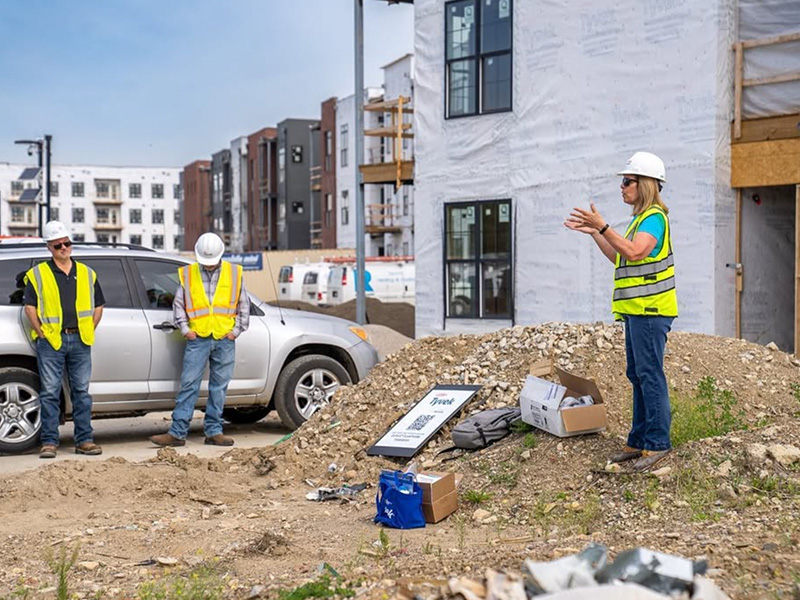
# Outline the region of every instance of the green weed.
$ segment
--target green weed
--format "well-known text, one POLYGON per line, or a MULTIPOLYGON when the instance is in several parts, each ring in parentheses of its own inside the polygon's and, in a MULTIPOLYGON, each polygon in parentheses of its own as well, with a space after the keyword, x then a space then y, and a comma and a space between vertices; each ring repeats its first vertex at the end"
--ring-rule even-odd
POLYGON ((719 514, 712 509, 716 500, 716 491, 713 478, 706 476, 701 468, 694 464, 678 471, 675 477, 677 495, 690 506, 692 521, 715 521, 719 519, 719 514))
POLYGON ((379 552, 382 558, 389 554, 391 547, 390 539, 384 528, 381 528, 379 532, 379 539, 380 547, 379 552))
POLYGON ((162 580, 144 583, 138 588, 137 595, 140 600, 219 600, 224 597, 225 587, 224 582, 216 571, 207 566, 196 568, 188 574, 176 574, 162 580))
POLYGON ((792 392, 792 395, 799 404, 800 402, 800 383, 792 383, 790 387, 792 392))
POLYGON ((631 502, 635 499, 635 495, 634 492, 629 489, 625 489, 623 492, 623 500, 626 502, 631 502))
POLYGON ((489 492, 471 489, 464 492, 464 500, 472 504, 479 505, 487 502, 492 498, 493 494, 489 492))
POLYGON ((498 467, 490 470, 488 474, 488 479, 491 484, 504 486, 510 489, 515 487, 518 481, 519 471, 519 466, 511 463, 501 463, 498 467))
POLYGON ((513 433, 527 433, 533 431, 534 427, 520 419, 511 423, 510 430, 513 433))
POLYGON ((457 514, 454 518, 454 522, 456 529, 458 545, 459 550, 463 552, 466 544, 466 535, 467 521, 466 517, 462 514, 457 514))
POLYGON ((69 596, 68 580, 69 574, 77 561, 80 547, 77 545, 70 549, 62 543, 57 554, 50 547, 45 553, 45 560, 51 570, 56 577, 56 596, 58 600, 68 600, 69 596))
POLYGON ((336 596, 343 597, 353 597, 356 593, 348 587, 341 585, 341 579, 337 577, 333 577, 328 573, 324 573, 317 579, 297 587, 291 590, 280 590, 278 593, 279 600, 304 600, 310 598, 328 598, 336 596))
POLYGON ((671 436, 673 446, 679 446, 690 441, 721 435, 736 430, 748 429, 744 419, 744 413, 741 409, 737 410, 737 400, 732 391, 719 389, 714 377, 708 376, 700 380, 693 395, 687 396, 676 393, 672 393, 672 421, 671 436))
POLYGON ((536 448, 537 444, 537 440, 536 436, 532 433, 527 433, 523 438, 522 443, 523 447, 527 449, 532 449, 536 448))
POLYGON ((750 487, 757 495, 771 498, 776 497, 788 497, 792 498, 800 496, 800 484, 794 481, 772 475, 764 477, 752 476, 750 483, 750 487))

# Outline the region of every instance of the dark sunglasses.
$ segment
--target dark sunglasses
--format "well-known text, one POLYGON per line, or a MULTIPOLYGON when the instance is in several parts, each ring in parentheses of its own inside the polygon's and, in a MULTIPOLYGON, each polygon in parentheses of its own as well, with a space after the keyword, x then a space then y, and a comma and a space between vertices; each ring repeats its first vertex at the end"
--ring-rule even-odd
POLYGON ((622 186, 626 188, 631 184, 634 183, 638 183, 638 180, 633 178, 623 177, 622 182, 622 186))
POLYGON ((62 247, 66 247, 68 248, 72 246, 73 245, 72 241, 66 241, 66 242, 54 244, 52 246, 53 249, 58 250, 62 249, 62 247))

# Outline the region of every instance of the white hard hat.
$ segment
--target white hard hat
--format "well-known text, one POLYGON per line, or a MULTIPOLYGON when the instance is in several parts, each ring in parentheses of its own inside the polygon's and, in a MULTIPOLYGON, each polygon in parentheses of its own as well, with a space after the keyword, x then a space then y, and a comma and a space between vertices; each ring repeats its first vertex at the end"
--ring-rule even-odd
POLYGON ((48 242, 58 239, 65 238, 65 237, 71 239, 71 236, 64 224, 59 221, 49 221, 44 225, 43 232, 43 239, 48 242))
POLYGON ((665 171, 665 167, 663 162, 657 155, 647 152, 637 152, 628 159, 624 169, 616 175, 639 175, 653 178, 666 183, 665 171))
POLYGON ((195 251, 197 262, 205 266, 212 266, 218 264, 225 250, 224 242, 217 234, 208 232, 201 235, 198 239, 195 245, 195 251))

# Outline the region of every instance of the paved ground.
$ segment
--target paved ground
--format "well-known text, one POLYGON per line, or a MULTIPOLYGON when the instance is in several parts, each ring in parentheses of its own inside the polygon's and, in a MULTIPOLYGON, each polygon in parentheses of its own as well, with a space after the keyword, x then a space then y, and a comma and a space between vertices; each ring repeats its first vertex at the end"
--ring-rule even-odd
MULTIPOLYGON (((61 444, 57 458, 53 460, 38 459, 38 447, 34 453, 22 455, 0 455, 0 475, 16 473, 57 461, 70 460, 93 461, 116 457, 122 457, 129 461, 141 461, 155 456, 157 448, 148 441, 149 436, 168 430, 170 412, 149 414, 143 417, 118 419, 94 420, 95 441, 103 447, 103 455, 98 457, 81 456, 74 454, 71 422, 61 427, 61 444)), ((236 425, 226 424, 225 433, 235 439, 236 447, 260 447, 273 444, 289 432, 280 422, 276 414, 272 414, 260 422, 249 425, 236 425)), ((175 449, 182 454, 191 453, 201 457, 210 457, 222 455, 231 448, 225 448, 205 445, 202 429, 202 412, 195 412, 186 446, 175 449)))

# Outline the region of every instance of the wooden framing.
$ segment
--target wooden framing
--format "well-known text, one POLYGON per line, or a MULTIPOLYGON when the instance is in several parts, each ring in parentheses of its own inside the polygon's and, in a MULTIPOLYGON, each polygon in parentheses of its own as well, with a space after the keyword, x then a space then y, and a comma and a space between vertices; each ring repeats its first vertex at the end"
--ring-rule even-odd
POLYGON ((795 203, 795 300, 794 305, 795 309, 794 314, 794 356, 800 356, 800 184, 795 187, 796 194, 795 203))
POLYGON ((800 138, 800 112, 796 114, 750 119, 741 122, 740 138, 736 139, 733 124, 731 132, 731 144, 746 143, 782 139, 800 138))
POLYGON ((736 188, 800 184, 800 137, 792 139, 784 139, 747 143, 731 144, 731 187, 736 188))
POLYGON ((800 81, 800 72, 785 73, 778 75, 756 79, 744 80, 744 50, 764 46, 800 41, 800 32, 766 38, 742 41, 736 42, 733 46, 735 57, 734 88, 734 116, 733 139, 738 140, 742 133, 742 103, 743 87, 783 83, 793 81, 800 81))
MULTIPOLYGON (((393 161, 392 163, 381 163, 361 165, 359 168, 362 174, 364 183, 381 184, 395 183, 398 175, 396 165, 393 161)), ((404 183, 411 183, 413 180, 413 175, 414 161, 400 161, 400 181, 404 183)))

